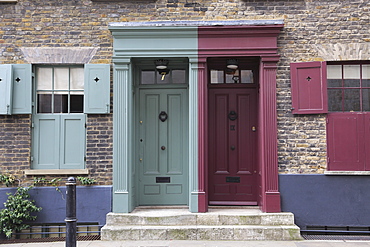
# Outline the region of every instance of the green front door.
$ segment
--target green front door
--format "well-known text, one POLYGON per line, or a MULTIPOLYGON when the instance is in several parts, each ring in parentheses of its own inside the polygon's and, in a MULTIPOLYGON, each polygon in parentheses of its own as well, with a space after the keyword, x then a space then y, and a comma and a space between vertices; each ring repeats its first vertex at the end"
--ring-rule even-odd
POLYGON ((139 144, 139 205, 187 205, 188 203, 188 130, 188 114, 187 89, 140 89, 139 126, 139 134, 138 138, 139 144))

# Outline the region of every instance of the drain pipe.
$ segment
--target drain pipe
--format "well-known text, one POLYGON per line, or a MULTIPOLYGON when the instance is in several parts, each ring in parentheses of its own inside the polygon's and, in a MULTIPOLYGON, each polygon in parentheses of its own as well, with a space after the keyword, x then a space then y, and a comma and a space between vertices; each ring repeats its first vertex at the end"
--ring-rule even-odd
POLYGON ((76 208, 76 179, 73 177, 69 177, 66 184, 66 220, 65 218, 66 226, 66 247, 76 247, 76 235, 77 229, 76 208))

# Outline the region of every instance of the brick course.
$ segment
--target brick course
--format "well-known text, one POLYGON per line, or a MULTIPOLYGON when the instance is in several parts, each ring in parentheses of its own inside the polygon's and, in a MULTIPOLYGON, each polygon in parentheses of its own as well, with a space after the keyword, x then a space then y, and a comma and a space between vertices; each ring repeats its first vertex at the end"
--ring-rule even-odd
MULTIPOLYGON (((21 50, 22 47, 98 47, 97 51, 91 63, 111 63, 112 51, 112 37, 108 29, 108 22, 176 20, 220 20, 243 19, 284 19, 285 26, 278 38, 278 53, 282 56, 278 65, 277 84, 278 131, 279 168, 281 173, 322 173, 326 167, 326 144, 325 115, 293 116, 291 112, 291 100, 289 66, 290 62, 337 60, 370 59, 369 51, 362 50, 369 47, 370 37, 369 33, 370 25, 369 16, 370 4, 367 0, 350 1, 346 0, 327 1, 305 0, 275 0, 271 1, 253 0, 204 0, 196 1, 174 0, 142 1, 105 1, 19 0, 17 4, 0 3, 0 63, 28 63, 21 50), (361 56, 355 51, 362 51, 361 56)), ((30 116, 0 116, 0 153, 1 171, 22 175, 21 169, 29 168, 30 142, 30 116)), ((100 184, 111 184, 112 170, 112 116, 108 115, 92 115, 88 117, 87 138, 87 159, 86 164, 100 184)))

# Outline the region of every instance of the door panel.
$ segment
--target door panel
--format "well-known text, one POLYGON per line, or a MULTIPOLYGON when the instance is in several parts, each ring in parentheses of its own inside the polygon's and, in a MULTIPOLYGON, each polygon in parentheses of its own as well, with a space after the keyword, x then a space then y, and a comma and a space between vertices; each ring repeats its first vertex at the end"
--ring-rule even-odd
POLYGON ((257 104, 256 89, 238 89, 212 88, 209 92, 209 187, 209 203, 215 205, 256 205, 257 201, 257 180, 256 147, 256 133, 254 128, 257 124, 256 108, 257 104))
POLYGON ((185 89, 140 89, 140 111, 139 116, 140 120, 139 135, 140 150, 139 167, 140 172, 139 179, 139 205, 170 205, 181 204, 186 205, 188 202, 187 152, 188 119, 187 106, 187 97, 185 89), (159 116, 162 111, 167 114, 167 119, 160 120, 159 116))

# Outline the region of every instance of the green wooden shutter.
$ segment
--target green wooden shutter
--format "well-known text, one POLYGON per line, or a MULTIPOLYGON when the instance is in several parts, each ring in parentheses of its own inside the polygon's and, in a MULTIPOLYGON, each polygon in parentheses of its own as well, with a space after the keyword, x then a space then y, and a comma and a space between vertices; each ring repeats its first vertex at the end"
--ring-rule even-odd
POLYGON ((31 71, 32 66, 29 64, 12 64, 13 78, 13 95, 12 114, 31 114, 32 112, 32 69, 31 71))
POLYGON ((84 72, 85 81, 84 92, 85 90, 84 103, 84 113, 91 114, 105 114, 110 112, 110 64, 85 64, 85 74, 84 72))
POLYGON ((60 115, 55 115, 41 114, 39 115, 34 115, 33 122, 34 129, 33 134, 33 169, 59 169, 60 137, 60 115))
POLYGON ((61 115, 61 137, 60 146, 61 144, 60 153, 60 169, 84 169, 85 141, 85 120, 86 116, 83 114, 71 114, 69 115, 61 115))
POLYGON ((10 65, 0 65, 0 114, 3 115, 9 115, 11 114, 11 110, 12 104, 11 106, 12 100, 12 66, 10 65))

